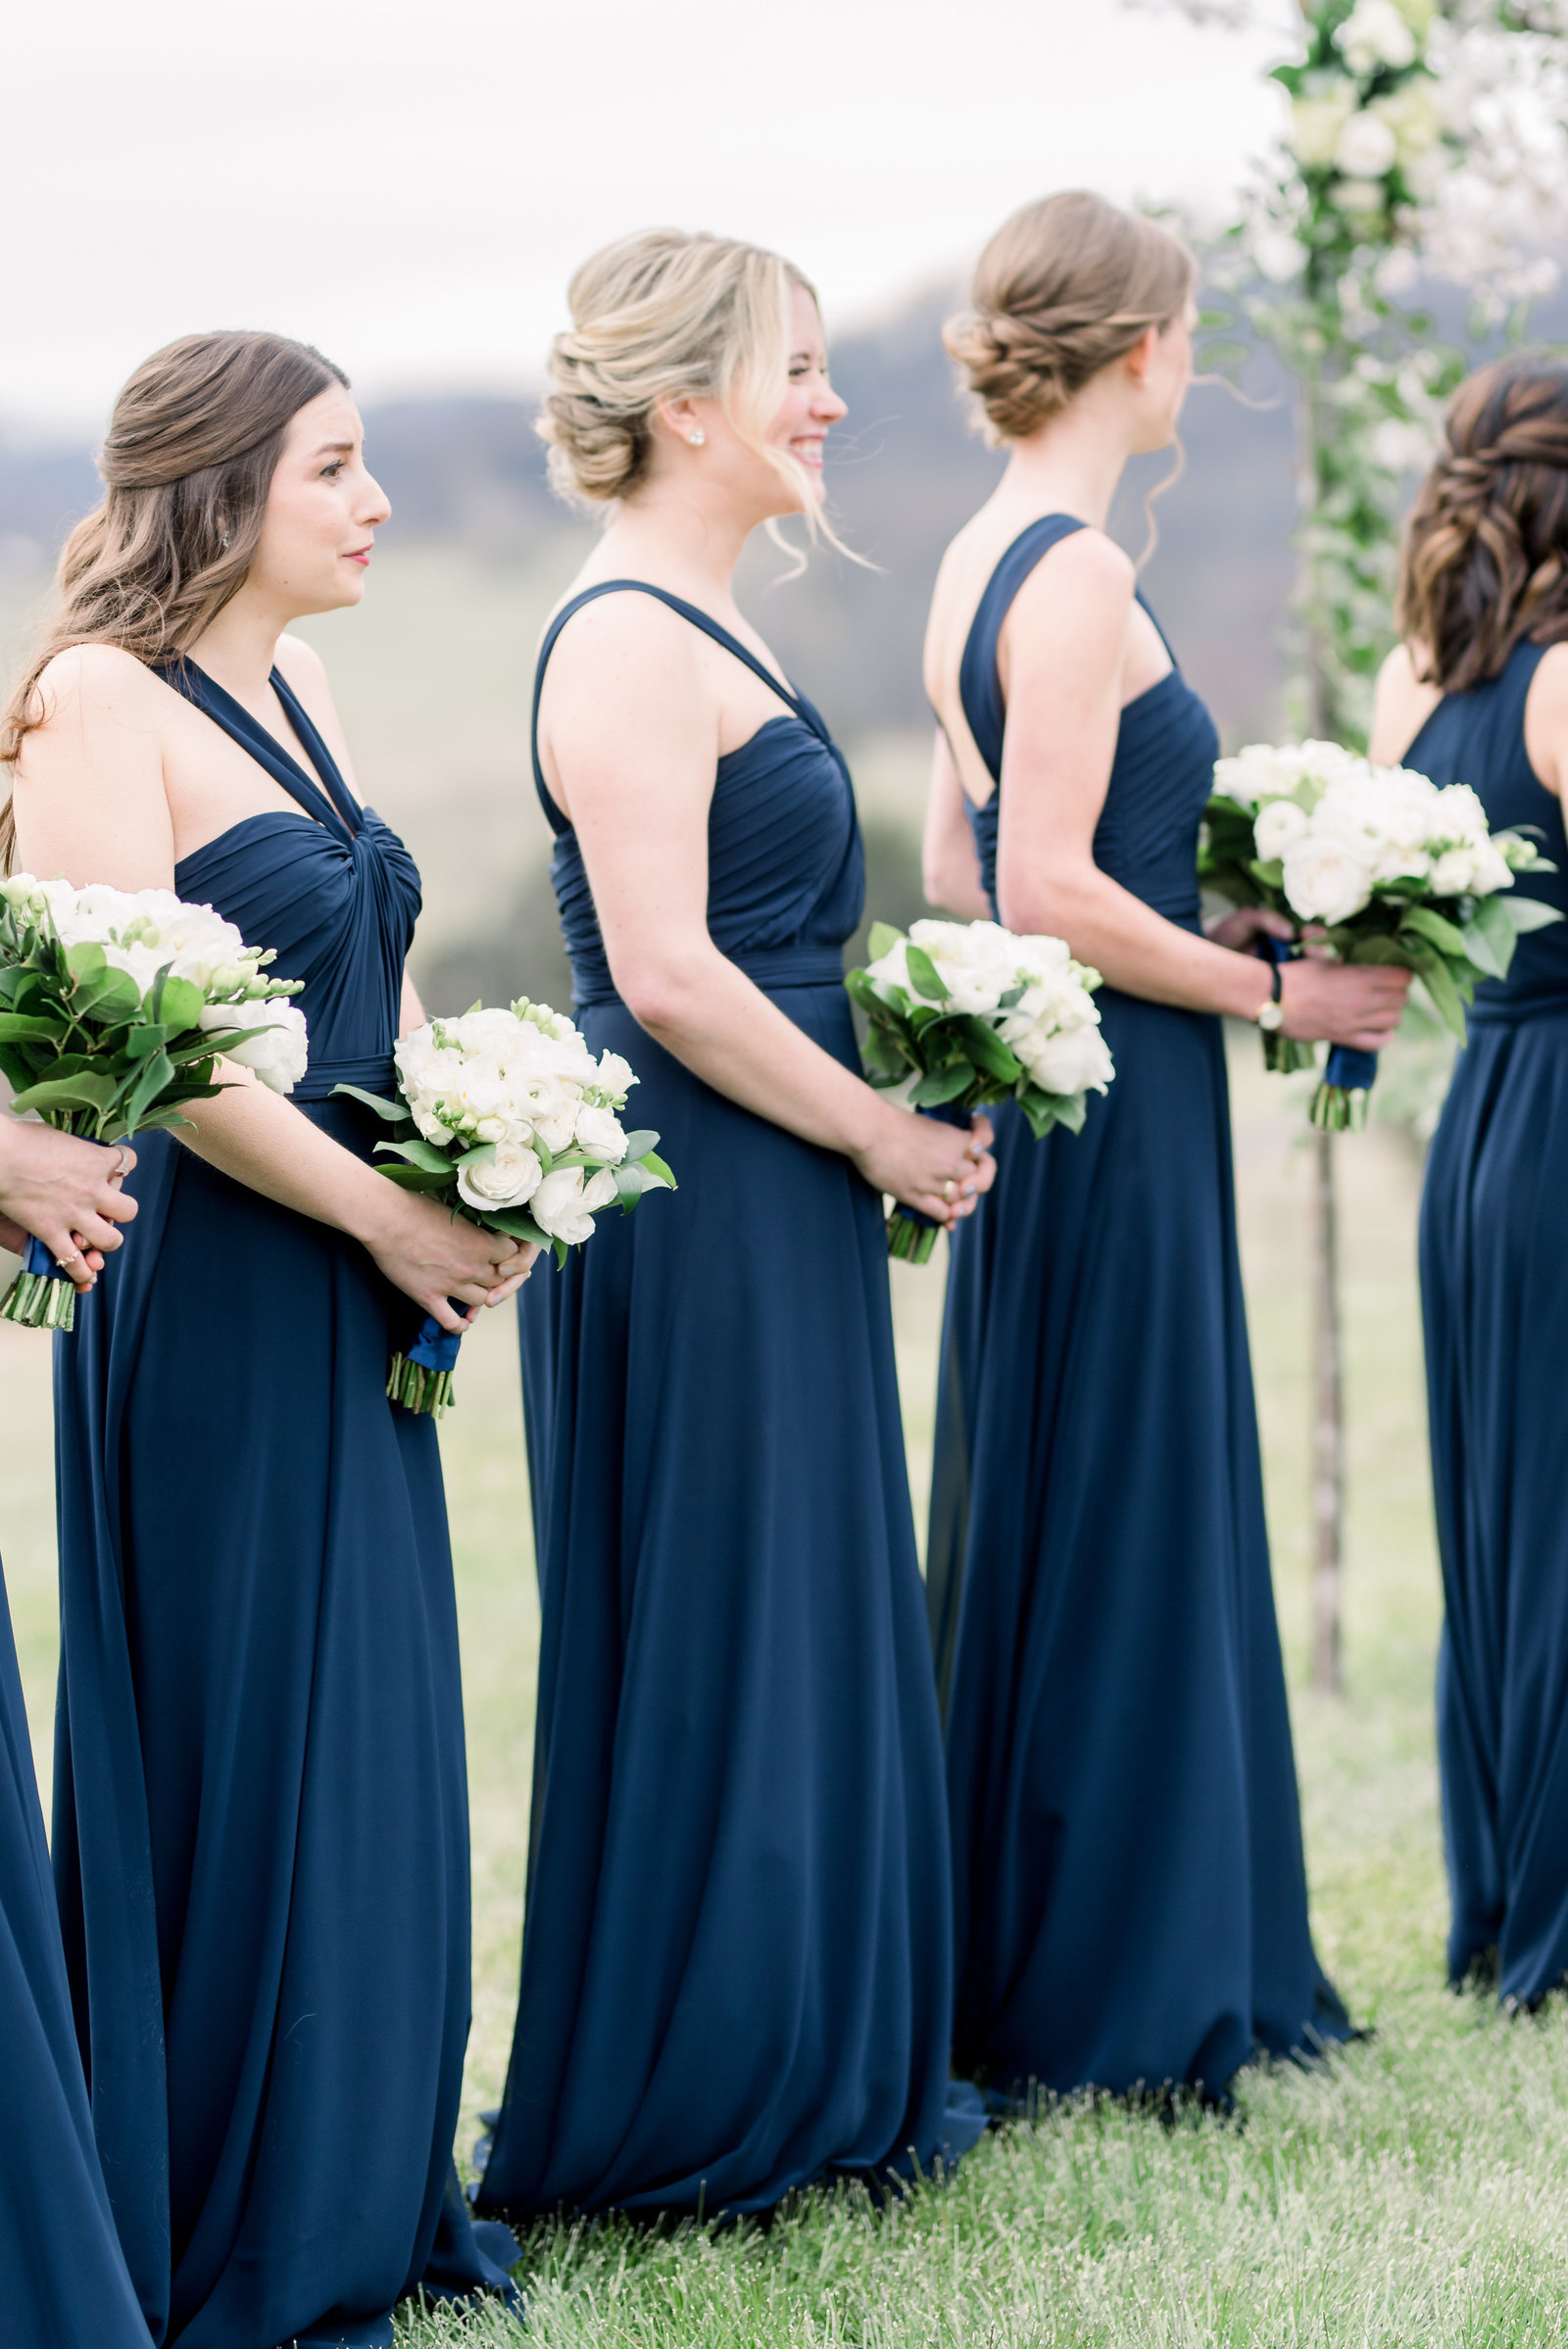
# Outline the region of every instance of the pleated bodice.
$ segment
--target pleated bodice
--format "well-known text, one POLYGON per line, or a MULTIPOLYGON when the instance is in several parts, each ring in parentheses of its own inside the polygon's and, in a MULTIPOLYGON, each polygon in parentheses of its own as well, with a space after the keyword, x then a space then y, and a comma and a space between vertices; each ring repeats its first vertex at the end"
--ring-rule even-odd
MULTIPOLYGON (((1196 857, 1197 837, 1219 745, 1209 712, 1173 662, 1170 672, 1123 708, 1107 793, 1092 846, 1099 868, 1166 918, 1197 930, 1200 908, 1196 857)), ((1004 553, 979 602, 960 661, 959 688, 965 718, 995 787, 983 807, 965 800, 983 885, 996 912, 997 852, 1005 710, 997 658, 1001 629, 1024 582, 1051 548, 1087 525, 1067 514, 1050 514, 1029 525, 1004 553)))
POLYGON ((318 783, 222 688, 188 661, 159 673, 237 740, 301 806, 246 817, 179 862, 175 874, 175 891, 188 901, 211 904, 251 942, 275 949, 277 975, 305 982, 296 1002, 307 1019, 311 1067, 292 1098, 301 1107, 325 1099, 337 1081, 390 1085, 392 1052, 398 1033, 403 968, 422 901, 417 867, 400 838, 370 809, 358 807, 304 708, 275 669, 270 681, 322 781, 318 783))
MULTIPOLYGON (((787 712, 768 720, 738 750, 719 758, 710 814, 708 928, 716 947, 760 985, 818 984, 842 978, 842 948, 859 921, 864 892, 863 855, 849 773, 819 714, 806 697, 786 691, 775 677, 727 632, 718 640, 787 703, 787 712)), ((538 705, 548 661, 561 631, 581 606, 606 594, 632 591, 654 595, 711 636, 714 625, 697 608, 638 581, 599 582, 562 608, 542 643, 534 698, 534 775, 541 803, 557 838, 552 872, 579 1006, 617 1001, 576 833, 550 796, 537 753, 538 705)))
MULTIPOLYGON (((1557 869, 1519 876, 1513 886, 1520 895, 1537 898, 1568 915, 1568 846, 1561 802, 1541 783, 1528 762, 1524 732, 1525 702, 1544 649, 1524 641, 1515 647, 1501 674, 1463 693, 1446 695, 1416 735, 1401 762, 1439 784, 1467 783, 1482 801, 1491 828, 1534 828, 1542 851, 1557 869)), ((1487 980, 1478 988, 1471 1018, 1482 1025, 1568 1009, 1568 919, 1526 935, 1519 941, 1506 981, 1487 980)))

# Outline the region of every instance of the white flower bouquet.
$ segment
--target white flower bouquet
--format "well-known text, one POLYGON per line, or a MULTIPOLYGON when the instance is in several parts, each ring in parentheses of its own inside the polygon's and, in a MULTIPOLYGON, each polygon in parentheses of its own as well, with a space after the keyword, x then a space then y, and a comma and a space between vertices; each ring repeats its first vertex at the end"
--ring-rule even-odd
MULTIPOLYGON (((559 1261, 593 1235, 596 1212, 617 1202, 628 1212, 648 1189, 675 1188, 674 1176, 656 1152, 657 1132, 625 1132, 618 1114, 637 1079, 626 1060, 610 1052, 596 1058, 567 1018, 523 999, 505 1009, 474 1006, 458 1018, 431 1021, 397 1043, 398 1099, 387 1101, 349 1085, 334 1088, 371 1107, 394 1130, 375 1147, 397 1161, 378 1170, 405 1188, 424 1193, 484 1228, 553 1249, 559 1261)), ((391 1357, 386 1394, 413 1412, 440 1414, 449 1406, 460 1340, 427 1315, 413 1346, 391 1357)))
MULTIPOLYGON (((1348 962, 1404 967, 1418 974, 1439 1016, 1462 1045, 1466 1034, 1465 1008, 1481 980, 1506 976, 1518 936, 1560 919, 1557 910, 1530 897, 1509 897, 1516 874, 1554 869, 1522 832, 1490 832, 1482 803, 1467 785, 1439 786, 1412 769, 1380 767, 1333 743, 1310 742, 1290 746, 1253 745, 1218 762, 1200 846, 1200 878, 1237 905, 1265 905, 1313 930, 1330 953, 1348 962)), ((1376 1070, 1376 1055, 1334 1047, 1312 1103, 1312 1121, 1327 1131, 1360 1127, 1376 1070)), ((1274 1035, 1263 1039, 1268 1066, 1287 1069, 1315 1065, 1315 1051, 1274 1035)))
MULTIPOLYGON (((182 1126, 181 1103, 215 1097, 214 1066, 220 1054, 249 1066, 273 1090, 287 1094, 306 1071, 305 1018, 287 999, 298 987, 267 974, 272 954, 246 945, 238 929, 208 906, 187 904, 166 890, 123 893, 101 883, 78 888, 19 873, 0 881, 0 1067, 13 1089, 15 1113, 36 1112, 50 1126, 109 1145, 153 1128, 182 1126)), ((73 1327, 75 1290, 35 1240, 0 1306, 0 1317, 33 1327, 73 1327)))
MULTIPOLYGON (((911 1107, 961 1125, 983 1105, 1016 1100, 1038 1140, 1058 1124, 1080 1131, 1090 1089, 1104 1093, 1115 1071, 1092 996, 1101 976, 1072 958, 1064 942, 1051 937, 1017 937, 995 923, 921 919, 906 934, 880 922, 870 930, 871 962, 847 974, 846 987, 870 1021, 863 1056, 867 1080, 911 1107)), ((887 1223, 891 1254, 923 1263, 933 1251, 937 1226, 917 1211, 898 1204, 887 1223)))

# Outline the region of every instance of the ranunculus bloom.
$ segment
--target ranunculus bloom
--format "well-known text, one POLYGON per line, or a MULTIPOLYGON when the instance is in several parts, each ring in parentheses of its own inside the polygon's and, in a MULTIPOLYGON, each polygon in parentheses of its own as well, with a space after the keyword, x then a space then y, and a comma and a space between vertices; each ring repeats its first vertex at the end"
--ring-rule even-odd
POLYGON ((541 1160, 530 1147, 508 1142, 497 1145, 490 1158, 460 1166, 457 1179, 460 1197, 477 1211, 508 1209, 526 1203, 536 1193, 542 1180, 541 1160))
POLYGON ((308 1061, 307 1026, 303 1013, 287 999, 279 998, 238 1005, 209 1005, 204 1008, 200 1024, 207 1031, 238 1027, 262 1029, 262 1033, 232 1048, 218 1044, 225 1056, 253 1070, 263 1083, 275 1092, 287 1095, 305 1074, 308 1061))
POLYGON ((1280 799, 1267 802, 1259 808, 1254 824, 1254 841, 1257 856, 1265 862, 1283 856, 1287 849, 1306 834, 1309 820, 1304 809, 1294 800, 1280 799))
POLYGON ((626 1152, 626 1134, 612 1110, 585 1103, 577 1110, 574 1139, 577 1147, 591 1158, 608 1166, 618 1164, 626 1152))
POLYGON ((585 1179, 585 1169, 578 1167, 557 1169, 543 1179, 531 1197, 530 1213, 543 1232, 571 1246, 579 1245, 593 1235, 595 1211, 612 1202, 618 1194, 613 1174, 602 1170, 585 1179))

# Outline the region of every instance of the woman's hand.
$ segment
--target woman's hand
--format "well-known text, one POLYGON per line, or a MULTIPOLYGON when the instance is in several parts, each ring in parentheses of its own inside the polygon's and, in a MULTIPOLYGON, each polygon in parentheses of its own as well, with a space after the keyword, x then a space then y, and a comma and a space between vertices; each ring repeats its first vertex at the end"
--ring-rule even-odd
POLYGON ((1296 928, 1289 918, 1270 908, 1262 906, 1241 906, 1233 909, 1204 928, 1204 935, 1212 943, 1240 952, 1250 951, 1254 938, 1263 935, 1288 943, 1297 936, 1296 928))
POLYGON ((1407 969, 1379 965, 1359 965, 1328 961, 1311 954, 1284 965, 1281 1003, 1283 1034, 1299 1041, 1324 1041, 1375 1053, 1390 1042, 1403 1012, 1411 975, 1407 969))
POLYGON ((425 1198, 385 1185, 391 1202, 376 1232, 360 1236, 383 1275, 448 1331, 458 1334, 473 1320, 481 1306, 501 1304, 526 1280, 540 1251, 537 1246, 486 1231, 425 1198), (469 1308, 459 1312, 451 1299, 469 1308))
POLYGON ((0 1243, 20 1253, 29 1236, 36 1238, 70 1274, 79 1295, 92 1287, 107 1253, 121 1247, 122 1235, 115 1226, 134 1220, 138 1203, 121 1190, 122 1177, 135 1167, 135 1154, 127 1145, 106 1147, 7 1115, 0 1118, 0 1243))
POLYGON ((882 1111, 871 1141, 852 1155, 860 1173, 873 1189, 890 1195, 951 1231, 958 1220, 974 1212, 979 1197, 991 1188, 997 1167, 990 1152, 995 1134, 989 1118, 975 1114, 967 1131, 888 1103, 877 1104, 882 1111))

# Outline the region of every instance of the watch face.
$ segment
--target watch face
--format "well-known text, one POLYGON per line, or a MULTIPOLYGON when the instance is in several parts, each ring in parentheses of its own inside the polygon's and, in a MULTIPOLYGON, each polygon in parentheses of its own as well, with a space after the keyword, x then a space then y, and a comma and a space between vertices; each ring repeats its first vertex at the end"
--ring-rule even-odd
POLYGON ((1256 1017, 1256 1025, 1263 1031, 1273 1033, 1282 1026, 1283 1010, 1280 1003, 1271 1001, 1263 1004, 1256 1017))

